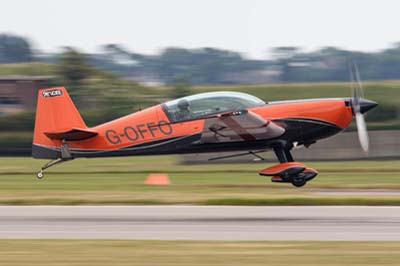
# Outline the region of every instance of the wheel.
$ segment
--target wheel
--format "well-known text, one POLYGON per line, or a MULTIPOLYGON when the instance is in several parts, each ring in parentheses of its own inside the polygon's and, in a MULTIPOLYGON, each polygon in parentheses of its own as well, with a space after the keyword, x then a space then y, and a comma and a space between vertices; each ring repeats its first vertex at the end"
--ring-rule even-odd
POLYGON ((42 179, 44 176, 44 175, 43 171, 41 171, 37 173, 37 177, 38 179, 42 179))
POLYGON ((307 182, 307 180, 303 177, 294 177, 292 181, 293 186, 297 187, 301 187, 305 185, 307 182))

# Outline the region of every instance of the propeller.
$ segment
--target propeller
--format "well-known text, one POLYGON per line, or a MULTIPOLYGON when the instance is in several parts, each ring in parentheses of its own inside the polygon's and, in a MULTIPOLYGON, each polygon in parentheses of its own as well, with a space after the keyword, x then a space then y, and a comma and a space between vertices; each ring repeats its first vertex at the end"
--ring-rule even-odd
POLYGON ((376 106, 377 105, 375 102, 364 99, 364 95, 361 81, 358 69, 356 63, 352 62, 349 66, 350 72, 352 92, 352 107, 356 122, 359 141, 362 149, 367 155, 369 151, 369 139, 366 125, 363 113, 376 106))

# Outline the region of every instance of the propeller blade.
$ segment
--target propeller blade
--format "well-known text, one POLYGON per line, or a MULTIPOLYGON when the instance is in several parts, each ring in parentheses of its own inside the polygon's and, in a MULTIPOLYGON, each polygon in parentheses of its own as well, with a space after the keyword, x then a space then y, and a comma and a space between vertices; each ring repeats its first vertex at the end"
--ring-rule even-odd
POLYGON ((370 152, 369 151, 369 139, 365 122, 364 117, 361 113, 356 113, 355 117, 356 121, 358 136, 362 150, 366 153, 370 152))
POLYGON ((355 62, 352 62, 349 66, 350 77, 351 81, 352 97, 353 98, 352 102, 354 113, 355 113, 359 112, 360 108, 360 100, 363 96, 363 91, 361 82, 360 77, 357 66, 355 62))
POLYGON ((361 80, 359 73, 358 68, 355 62, 352 62, 349 67, 350 69, 350 73, 353 99, 352 100, 352 106, 355 117, 357 127, 357 131, 360 144, 363 151, 368 155, 369 147, 369 139, 365 121, 363 114, 361 112, 361 101, 364 96, 361 80))
POLYGON ((354 61, 353 63, 354 67, 354 72, 356 84, 357 95, 359 98, 363 98, 364 96, 362 84, 358 69, 357 65, 354 61))

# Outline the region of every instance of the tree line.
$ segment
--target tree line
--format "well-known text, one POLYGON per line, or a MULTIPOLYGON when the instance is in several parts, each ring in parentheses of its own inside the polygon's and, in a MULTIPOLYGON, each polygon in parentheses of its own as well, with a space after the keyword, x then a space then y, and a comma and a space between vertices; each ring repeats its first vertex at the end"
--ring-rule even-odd
MULTIPOLYGON (((101 52, 94 54, 85 54, 90 65, 97 68, 113 72, 114 74, 134 80, 155 81, 166 84, 173 82, 178 78, 184 78, 192 84, 226 84, 249 83, 278 82, 311 82, 334 81, 345 81, 349 80, 348 66, 349 62, 356 61, 364 80, 377 80, 400 79, 400 42, 386 49, 376 52, 363 52, 346 50, 335 47, 325 47, 308 53, 299 47, 277 47, 271 50, 271 59, 265 60, 250 59, 239 53, 234 51, 212 48, 187 49, 178 47, 165 48, 155 55, 147 55, 133 52, 120 45, 112 44, 103 45, 101 52)), ((56 63, 61 54, 45 54, 33 48, 29 40, 24 37, 6 34, 0 34, 0 63, 14 63, 38 61, 56 63)))

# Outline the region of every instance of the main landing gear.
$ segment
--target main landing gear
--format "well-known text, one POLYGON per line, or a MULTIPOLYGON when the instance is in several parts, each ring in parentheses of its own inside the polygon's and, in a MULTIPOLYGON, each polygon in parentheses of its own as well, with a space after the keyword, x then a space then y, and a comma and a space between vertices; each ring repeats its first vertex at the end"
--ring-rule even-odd
POLYGON ((271 181, 274 182, 291 183, 296 187, 300 187, 304 186, 307 182, 311 180, 317 176, 318 172, 314 169, 306 167, 304 164, 298 162, 294 162, 292 155, 290 153, 290 149, 286 149, 281 147, 274 147, 274 151, 280 162, 280 164, 270 167, 264 169, 259 172, 260 175, 267 176, 271 176, 271 181))
POLYGON ((44 170, 61 163, 67 161, 72 160, 73 158, 70 152, 69 147, 67 144, 63 143, 60 148, 61 152, 61 158, 56 159, 52 160, 44 165, 41 169, 36 175, 36 176, 38 179, 42 179, 44 176, 44 170))

